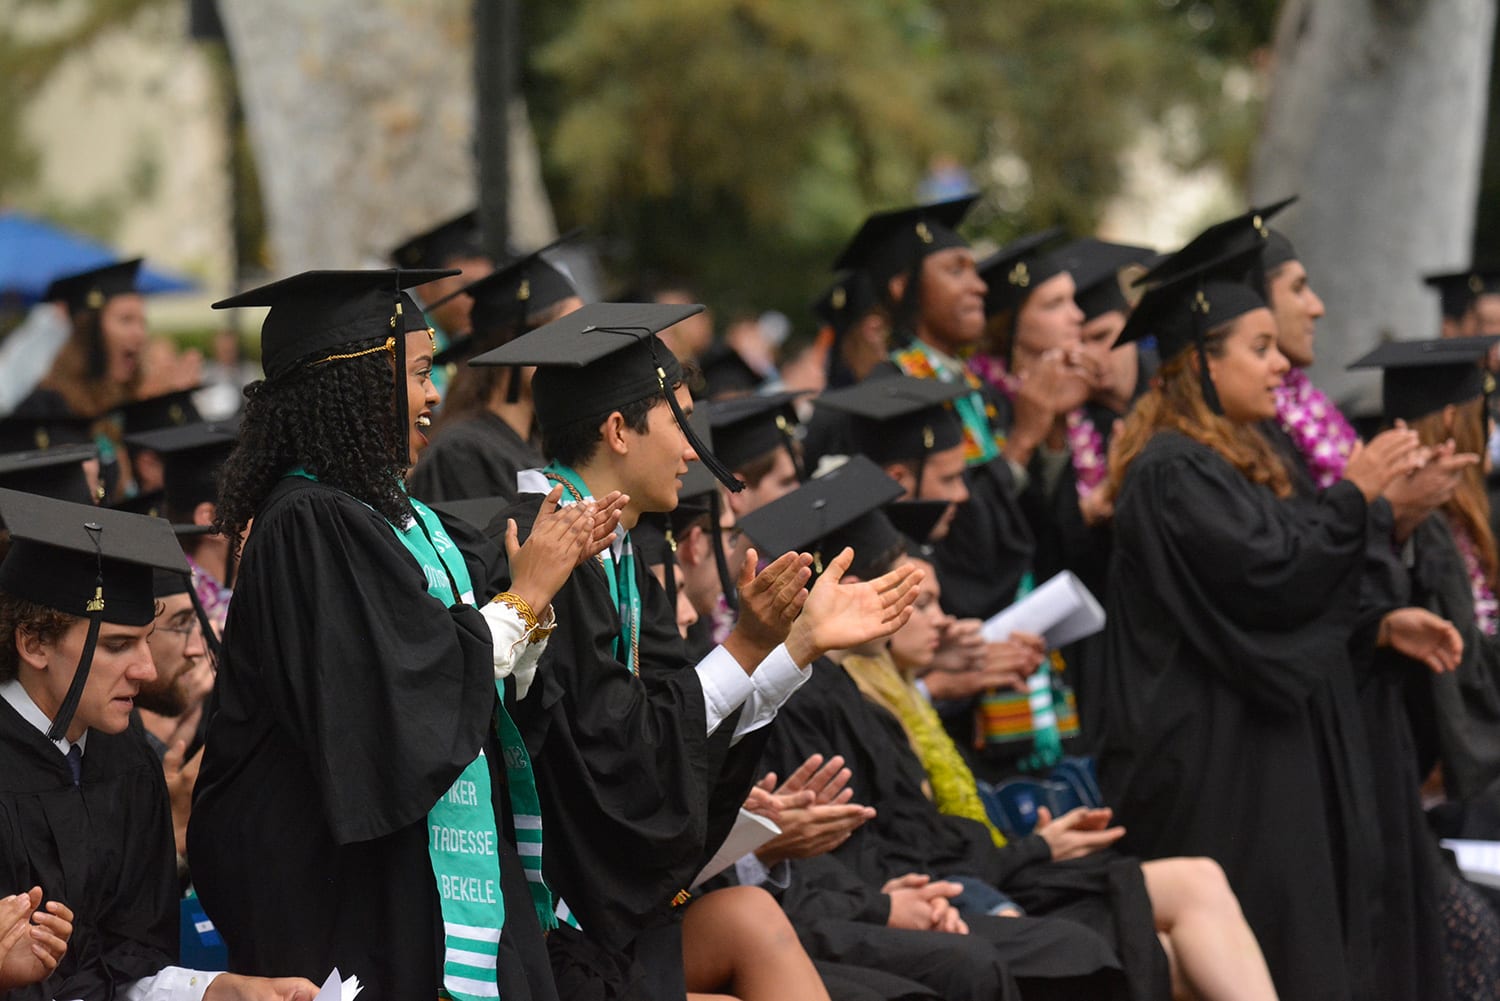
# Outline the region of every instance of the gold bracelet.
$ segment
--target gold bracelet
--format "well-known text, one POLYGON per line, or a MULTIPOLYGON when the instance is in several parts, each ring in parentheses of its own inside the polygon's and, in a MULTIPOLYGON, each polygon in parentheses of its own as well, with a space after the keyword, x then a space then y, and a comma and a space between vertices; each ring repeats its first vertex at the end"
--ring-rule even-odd
POLYGON ((493 603, 501 603, 511 608, 521 620, 528 635, 540 627, 540 620, 527 602, 521 597, 513 592, 507 591, 499 594, 493 599, 493 603))

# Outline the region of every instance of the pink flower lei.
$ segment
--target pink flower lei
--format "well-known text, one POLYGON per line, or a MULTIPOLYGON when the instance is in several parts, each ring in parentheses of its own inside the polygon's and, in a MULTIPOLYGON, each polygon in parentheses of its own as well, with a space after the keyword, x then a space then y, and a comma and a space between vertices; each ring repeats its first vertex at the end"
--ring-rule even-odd
POLYGON ((1294 368, 1286 376, 1275 394, 1278 419, 1299 451, 1318 489, 1326 489, 1341 479, 1349 457, 1358 439, 1356 432, 1335 405, 1322 392, 1312 385, 1305 372, 1294 368))
POLYGON ((1495 636, 1500 630, 1500 605, 1488 581, 1475 544, 1468 532, 1459 522, 1449 516, 1450 531, 1464 564, 1472 593, 1476 625, 1486 636, 1495 636))
MULTIPOLYGON (((1108 478, 1107 454, 1100 431, 1088 417, 1082 407, 1065 415, 1066 438, 1075 475, 1076 488, 1081 501, 1092 493, 1108 478)), ((968 366, 971 371, 1005 394, 1007 398, 1013 399, 1017 388, 1017 380, 997 356, 979 353, 969 359, 968 366)))

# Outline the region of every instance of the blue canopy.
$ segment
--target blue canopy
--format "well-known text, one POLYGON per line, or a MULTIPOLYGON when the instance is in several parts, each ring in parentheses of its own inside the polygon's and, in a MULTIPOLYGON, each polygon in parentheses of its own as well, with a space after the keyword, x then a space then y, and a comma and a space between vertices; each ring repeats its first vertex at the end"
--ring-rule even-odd
MULTIPOLYGON (((12 211, 0 211, 0 299, 17 297, 27 304, 37 302, 52 279, 92 268, 120 259, 121 255, 107 246, 43 221, 12 211)), ((189 291, 196 288, 196 283, 185 277, 143 265, 137 280, 138 288, 145 293, 189 291)))

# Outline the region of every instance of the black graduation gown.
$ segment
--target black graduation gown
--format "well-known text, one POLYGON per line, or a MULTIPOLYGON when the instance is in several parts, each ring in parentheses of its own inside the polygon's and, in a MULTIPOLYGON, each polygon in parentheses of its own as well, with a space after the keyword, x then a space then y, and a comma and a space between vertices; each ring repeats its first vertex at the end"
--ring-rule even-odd
MULTIPOLYGON (((215 700, 188 836, 193 874, 203 905, 226 939, 233 971, 266 976, 303 976, 320 983, 332 967, 359 977, 372 1001, 432 997, 441 983, 442 919, 427 846, 426 814, 485 745, 491 765, 506 916, 497 968, 499 992, 505 999, 556 998, 539 925, 512 840, 500 750, 491 734, 496 701, 488 629, 471 606, 449 608, 428 595, 424 573, 382 517, 348 495, 317 482, 288 477, 270 493, 249 536, 224 636, 215 700)), ((476 591, 486 590, 499 555, 472 531, 455 522, 446 527, 466 555, 476 591)))
POLYGON ((123 986, 175 962, 178 948, 177 881, 169 805, 161 765, 147 745, 138 721, 118 736, 89 731, 79 785, 75 786, 66 760, 45 736, 0 699, 0 893, 22 892, 40 884, 45 900, 59 900, 74 911, 74 930, 58 969, 40 984, 4 994, 15 1001, 61 998, 101 1001, 116 997, 123 986))
POLYGON ((411 495, 427 503, 491 497, 518 498, 516 475, 520 470, 541 467, 546 462, 535 446, 522 438, 499 416, 486 411, 471 417, 442 427, 410 474, 409 487, 411 495))
POLYGON ((1374 801, 1362 766, 1365 744, 1346 649, 1357 607, 1366 535, 1366 504, 1352 483, 1331 487, 1316 506, 1298 507, 1249 482, 1215 452, 1174 432, 1154 436, 1132 464, 1116 504, 1106 637, 1109 668, 1100 692, 1106 704, 1097 760, 1103 792, 1127 830, 1124 848, 1146 857, 1206 855, 1221 863, 1261 946, 1282 999, 1371 997, 1371 926, 1378 918, 1374 801))
POLYGON ((1046 842, 1036 834, 996 849, 987 828, 977 822, 941 814, 921 790, 925 775, 897 719, 867 700, 840 665, 820 659, 809 681, 784 705, 767 749, 765 767, 787 775, 813 753, 844 756, 852 773, 853 800, 876 807, 877 816, 855 831, 832 856, 865 884, 864 903, 846 879, 819 869, 793 894, 789 911, 819 954, 863 963, 869 955, 859 934, 827 922, 880 920, 878 888, 893 877, 916 871, 937 877, 973 876, 1008 893, 1037 919, 999 919, 999 928, 986 925, 985 934, 1013 976, 1057 981, 1086 976, 1097 980, 1088 996, 1166 997, 1169 978, 1138 863, 1106 852, 1068 863, 1052 863, 1046 842))
MULTIPOLYGON (((768 728, 762 728, 731 745, 738 711, 708 736, 702 684, 687 657, 666 595, 637 555, 633 563, 644 607, 636 676, 613 654, 621 623, 602 567, 594 560, 575 571, 552 601, 559 624, 540 661, 532 689, 514 714, 534 763, 549 848, 543 862, 548 883, 576 915, 584 935, 593 945, 637 959, 660 998, 682 992, 680 931, 671 904, 726 837, 753 782, 768 728)), ((494 539, 512 517, 523 541, 528 537, 542 497, 525 494, 519 503, 498 516, 486 531, 494 539)))

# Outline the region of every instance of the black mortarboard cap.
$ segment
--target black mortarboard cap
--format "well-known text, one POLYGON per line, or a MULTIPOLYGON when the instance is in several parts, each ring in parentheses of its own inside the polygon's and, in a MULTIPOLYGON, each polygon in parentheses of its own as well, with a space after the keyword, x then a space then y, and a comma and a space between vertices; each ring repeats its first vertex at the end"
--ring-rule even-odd
POLYGON ((183 390, 178 390, 124 404, 120 409, 124 434, 128 436, 169 428, 174 428, 202 422, 202 417, 193 401, 193 395, 201 386, 183 390))
POLYGON ((1156 255, 1150 248, 1110 242, 1091 238, 1084 238, 1069 244, 1057 251, 1054 256, 1061 268, 1073 277, 1075 284, 1075 300, 1087 320, 1115 311, 1129 313, 1130 306, 1121 285, 1120 270, 1133 265, 1142 265, 1156 255))
MULTIPOLYGON (((814 557, 815 570, 820 573, 827 558, 835 557, 842 547, 834 548, 830 541, 859 518, 900 497, 903 491, 900 485, 865 456, 851 456, 848 461, 820 477, 809 480, 796 490, 740 518, 739 526, 757 546, 763 558, 774 559, 789 551, 810 552, 814 557)), ((886 521, 890 537, 899 542, 899 537, 886 521)))
POLYGON ((699 367, 704 382, 703 397, 710 400, 722 399, 752 394, 765 383, 766 377, 751 366, 729 344, 721 342, 711 346, 700 360, 699 367))
POLYGON ((747 463, 779 448, 787 450, 800 474, 800 461, 796 447, 798 420, 793 403, 801 393, 781 392, 762 396, 743 396, 702 404, 712 428, 715 454, 729 468, 739 470, 747 463))
POLYGON ((487 257, 481 242, 481 232, 477 210, 471 210, 407 239, 390 252, 392 263, 403 269, 420 269, 447 268, 455 259, 487 257))
POLYGON ((1463 318, 1479 295, 1500 293, 1500 269, 1486 268, 1477 268, 1473 270, 1453 273, 1428 275, 1424 279, 1425 284, 1436 289, 1440 296, 1442 315, 1455 320, 1463 318))
POLYGON ((962 426, 949 403, 969 391, 963 383, 899 375, 868 379, 854 386, 828 392, 815 400, 816 406, 851 415, 846 430, 855 450, 882 464, 898 461, 923 460, 931 453, 953 448, 963 442, 962 426))
POLYGON ((90 445, 61 446, 43 451, 30 451, 0 454, 0 488, 19 491, 84 505, 92 505, 93 501, 82 465, 84 461, 98 457, 97 447, 90 445))
POLYGON ((1045 251, 1063 235, 1062 228, 1055 227, 1021 237, 979 262, 977 270, 988 286, 985 298, 986 315, 992 315, 1017 308, 1037 286, 1065 270, 1057 257, 1045 251))
POLYGON ((679 536, 692 521, 709 513, 709 506, 696 504, 680 504, 670 513, 644 512, 630 533, 631 544, 648 567, 664 566, 663 584, 669 606, 675 610, 677 603, 676 568, 676 554, 679 536))
POLYGON ((959 198, 876 213, 868 217, 834 263, 835 270, 853 269, 866 272, 878 292, 892 276, 912 271, 918 263, 931 253, 968 244, 955 230, 978 197, 976 193, 959 198))
POLYGON ((175 523, 186 522, 200 503, 217 501, 217 474, 238 440, 237 422, 199 422, 188 425, 126 435, 125 442, 129 447, 156 452, 162 459, 164 473, 163 506, 160 513, 175 523))
POLYGON ((1487 395, 1492 377, 1479 365, 1494 344, 1500 343, 1500 336, 1475 337, 1391 342, 1383 344, 1349 365, 1350 369, 1382 369, 1383 414, 1386 421, 1404 420, 1411 421, 1440 410, 1449 404, 1459 404, 1487 395))
POLYGON ((1261 269, 1259 255, 1270 236, 1269 220, 1298 199, 1296 195, 1260 208, 1253 208, 1242 214, 1207 227, 1180 250, 1166 257, 1134 281, 1134 285, 1148 287, 1206 275, 1240 278, 1261 269))
POLYGON ((43 301, 64 303, 71 313, 101 309, 108 299, 117 295, 137 292, 137 278, 142 262, 141 257, 116 262, 53 279, 43 294, 43 301))
POLYGON ((437 365, 455 364, 504 343, 526 331, 530 320, 564 300, 579 295, 576 287, 565 273, 545 259, 544 254, 578 235, 582 229, 574 229, 545 246, 513 260, 451 294, 430 304, 429 308, 436 307, 460 295, 469 295, 473 301, 470 313, 470 332, 456 339, 434 358, 437 365))
POLYGON ((842 275, 812 303, 811 310, 820 321, 833 329, 836 339, 841 338, 877 305, 877 299, 873 285, 868 275, 860 271, 851 271, 842 275))
POLYGON ((1260 293, 1244 282, 1217 280, 1199 282, 1190 279, 1152 288, 1142 297, 1116 342, 1117 346, 1155 336, 1160 359, 1164 364, 1180 353, 1195 346, 1199 330, 1203 333, 1257 308, 1266 308, 1266 303, 1260 293))
POLYGON ((47 734, 53 741, 65 736, 84 688, 102 622, 138 627, 151 623, 156 615, 152 575, 154 568, 188 573, 186 561, 174 535, 165 521, 0 489, 0 515, 11 535, 11 545, 0 567, 0 591, 70 615, 87 617, 90 623, 79 666, 47 734))
MULTIPOLYGON (((1299 259, 1296 249, 1288 237, 1278 230, 1268 229, 1261 251, 1260 260, 1262 272, 1267 274, 1283 265, 1299 259)), ((1268 287, 1265 292, 1269 294, 1268 287)))
POLYGON ((689 443, 709 470, 732 491, 744 486, 703 446, 680 407, 671 387, 683 380, 681 365, 656 335, 660 331, 702 311, 704 306, 656 303, 593 303, 471 360, 472 365, 537 365, 532 387, 537 417, 544 434, 550 429, 601 418, 631 403, 663 396, 689 443))
POLYGON ((95 441, 92 418, 57 416, 29 418, 11 415, 0 419, 0 453, 28 451, 45 451, 53 448, 89 444, 95 441))
POLYGON ((926 546, 933 530, 952 505, 951 502, 934 500, 903 500, 890 503, 883 510, 885 515, 898 532, 905 538, 915 551, 926 546))

